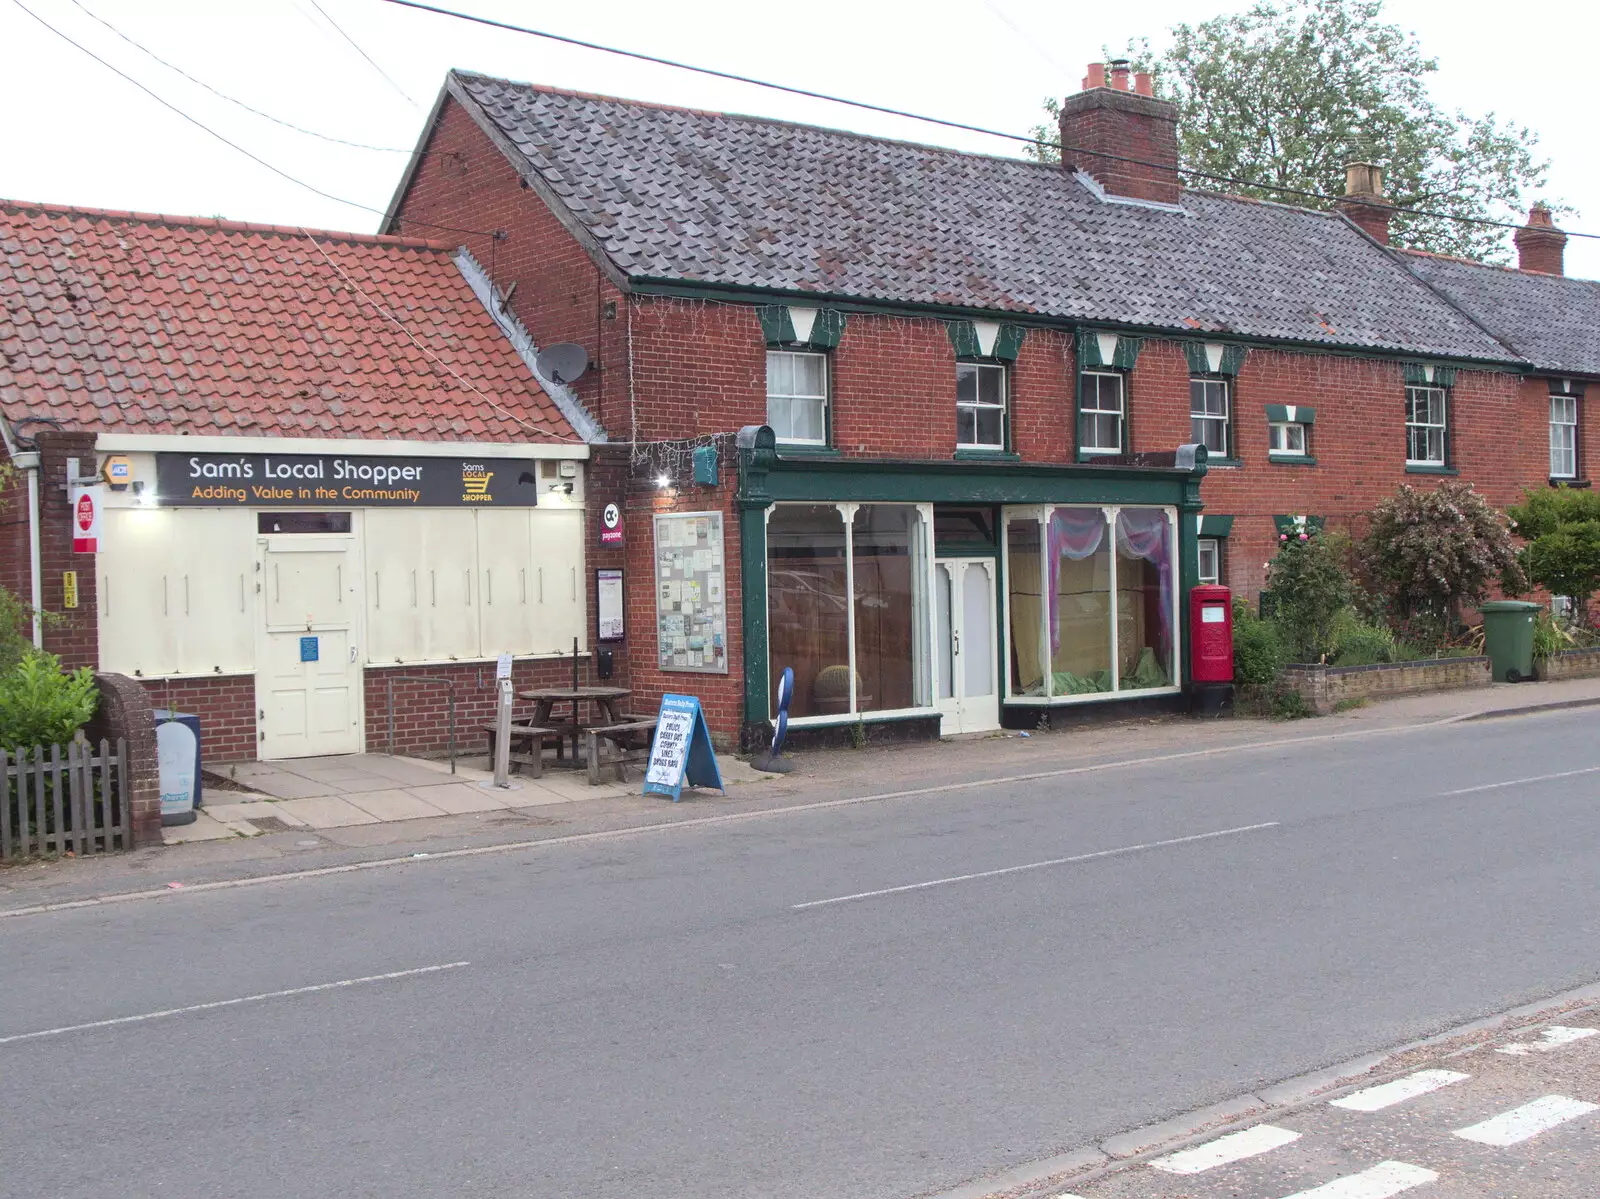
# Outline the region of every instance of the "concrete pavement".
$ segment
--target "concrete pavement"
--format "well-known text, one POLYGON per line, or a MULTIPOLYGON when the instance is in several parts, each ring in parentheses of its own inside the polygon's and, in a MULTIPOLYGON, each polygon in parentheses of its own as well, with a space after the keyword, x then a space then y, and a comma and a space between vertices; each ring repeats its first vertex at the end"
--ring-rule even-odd
POLYGON ((62 1150, 46 1135, 9 1142, 0 1194, 105 1195, 514 1195, 893 1199, 947 1189, 1600 978, 1591 894, 1600 834, 1593 713, 1578 711, 1399 730, 1348 728, 1264 744, 1029 770, 824 806, 728 806, 639 831, 598 830, 486 855, 438 858, 0 920, 0 1062, 12 1101, 50 1130, 94 1110, 96 1135, 62 1150))

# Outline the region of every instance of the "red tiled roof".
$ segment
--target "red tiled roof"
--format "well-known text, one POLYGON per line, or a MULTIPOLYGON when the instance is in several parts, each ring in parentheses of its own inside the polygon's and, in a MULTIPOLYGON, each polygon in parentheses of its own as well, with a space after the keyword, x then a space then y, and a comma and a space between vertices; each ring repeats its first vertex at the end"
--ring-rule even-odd
POLYGON ((0 413, 11 421, 46 415, 69 427, 128 433, 493 441, 580 440, 470 288, 444 242, 0 201, 0 413))

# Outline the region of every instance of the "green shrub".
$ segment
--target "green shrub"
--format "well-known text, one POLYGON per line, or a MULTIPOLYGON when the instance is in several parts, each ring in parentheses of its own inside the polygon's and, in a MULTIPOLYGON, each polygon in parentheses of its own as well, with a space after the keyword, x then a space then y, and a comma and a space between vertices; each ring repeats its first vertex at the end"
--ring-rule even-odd
POLYGON ((1546 660, 1573 646, 1575 642, 1573 635, 1556 621, 1548 611, 1541 611, 1536 618, 1533 641, 1533 655, 1536 660, 1546 660))
POLYGON ((1271 717, 1276 720, 1292 720, 1310 717, 1314 713, 1298 690, 1290 687, 1279 687, 1273 691, 1271 703, 1271 717))
POLYGON ((1371 665, 1395 661, 1396 644, 1394 636, 1389 630, 1363 621, 1352 608, 1342 610, 1334 619, 1330 632, 1333 647, 1329 662, 1341 666, 1371 665))
POLYGON ((1274 680, 1288 660, 1288 652, 1276 622, 1256 617, 1246 602, 1239 598, 1234 604, 1234 677, 1238 684, 1268 684, 1274 680))
POLYGON ((1292 660, 1310 663, 1321 661, 1333 648, 1331 632, 1335 617, 1352 602, 1352 583, 1342 564, 1339 544, 1318 533, 1309 532, 1280 536, 1281 548, 1269 567, 1267 583, 1273 598, 1273 617, 1292 660))
POLYGON ((94 714, 99 700, 92 670, 87 666, 69 674, 63 672, 58 656, 30 650, 11 670, 0 676, 0 746, 8 750, 67 743, 94 714))

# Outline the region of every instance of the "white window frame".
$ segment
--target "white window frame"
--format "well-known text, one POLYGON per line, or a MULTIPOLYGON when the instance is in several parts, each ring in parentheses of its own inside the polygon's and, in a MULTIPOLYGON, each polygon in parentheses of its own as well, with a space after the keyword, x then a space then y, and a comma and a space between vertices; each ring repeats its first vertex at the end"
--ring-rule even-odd
MULTIPOLYGON (((921 626, 921 644, 915 648, 920 659, 912 668, 924 670, 930 702, 927 706, 865 711, 857 711, 857 657, 856 648, 854 522, 856 513, 864 501, 780 501, 768 506, 762 514, 764 531, 777 508, 801 505, 834 508, 839 512, 845 531, 848 665, 850 669, 850 710, 846 713, 792 717, 789 722, 790 727, 827 726, 938 713, 935 672, 937 630, 932 610, 936 582, 933 526, 934 504, 884 501, 884 506, 914 508, 919 514, 919 543, 913 546, 913 559, 922 558, 923 599, 918 613, 914 610, 913 623, 921 626)), ((768 576, 770 568, 770 549, 763 549, 763 591, 769 595, 768 576)), ((767 706, 769 719, 776 720, 776 698, 769 680, 767 706)), ((770 680, 770 635, 767 648, 769 659, 768 671, 770 680)), ((771 545, 763 531, 763 544, 771 545)))
POLYGON ((1204 439, 1196 435, 1195 422, 1220 423, 1222 428, 1222 449, 1212 452, 1224 459, 1233 459, 1231 380, 1224 377, 1202 376, 1191 376, 1190 381, 1191 440, 1203 443, 1204 439), (1196 412, 1194 390, 1197 383, 1204 389, 1219 388, 1222 398, 1222 413, 1196 412))
MULTIPOLYGON (((1106 519, 1111 551, 1108 562, 1108 590, 1114 601, 1109 605, 1110 665, 1112 685, 1111 691, 1071 695, 1054 695, 1053 671, 1045 669, 1047 694, 1040 696, 1017 695, 1013 692, 1010 668, 1002 668, 1003 703, 1023 706, 1048 707, 1094 703, 1110 703, 1132 698, 1177 693, 1183 689, 1180 681, 1163 688, 1121 689, 1118 611, 1115 599, 1118 589, 1118 567, 1114 525, 1123 505, 1067 504, 1004 506, 1001 511, 1000 542, 1003 579, 1012 579, 1008 530, 1011 522, 1033 520, 1038 524, 1041 550, 1041 590, 1047 577, 1042 556, 1048 543, 1047 525, 1053 508, 1099 509, 1106 519)), ((1171 571, 1170 639, 1174 649, 1172 676, 1181 681, 1185 648, 1181 638, 1179 571, 1171 571)), ((1010 662, 1011 644, 1010 583, 1000 589, 1004 663, 1010 662)), ((1166 514, 1172 547, 1177 554, 1179 525, 1177 509, 1167 505, 1125 505, 1129 508, 1159 508, 1166 514)), ((1049 645, 1049 603, 1041 601, 1039 621, 1040 645, 1049 645)))
POLYGON ((1198 582, 1203 585, 1216 585, 1220 583, 1221 557, 1221 538, 1203 537, 1197 540, 1197 554, 1198 582), (1206 555, 1210 554, 1212 568, 1208 576, 1205 566, 1206 555))
POLYGON ((1448 443, 1449 435, 1448 416, 1449 402, 1448 389, 1436 386, 1420 385, 1408 385, 1406 391, 1406 462, 1407 466, 1444 467, 1448 465, 1448 443), (1439 457, 1415 458, 1411 456, 1412 430, 1439 431, 1439 457), (1413 393, 1428 392, 1438 395, 1439 419, 1435 421, 1417 421, 1412 419, 1413 393))
POLYGON ((1268 447, 1270 455, 1289 457, 1309 457, 1309 431, 1305 422, 1291 421, 1271 421, 1269 425, 1269 442, 1268 447), (1293 439, 1292 434, 1297 429, 1300 445, 1299 449, 1289 448, 1293 439))
POLYGON ((1578 463, 1577 452, 1578 440, 1579 402, 1577 396, 1561 393, 1551 393, 1550 398, 1550 477, 1556 479, 1573 479, 1577 477, 1578 463), (1558 404, 1563 406, 1570 415, 1558 420, 1557 409, 1558 404), (1563 434, 1567 442, 1564 446, 1557 446, 1558 431, 1563 434), (1558 453, 1566 458, 1566 470, 1558 466, 1558 453))
POLYGON ((1124 371, 1086 370, 1081 373, 1083 378, 1109 378, 1117 380, 1118 408, 1112 409, 1099 407, 1099 384, 1095 388, 1096 407, 1091 408, 1086 405, 1087 395, 1084 387, 1080 382, 1078 405, 1080 431, 1083 424, 1083 415, 1090 413, 1100 416, 1114 414, 1117 419, 1118 443, 1115 447, 1079 445, 1079 454, 1119 455, 1125 452, 1123 444, 1126 440, 1127 380, 1124 371))
MULTIPOLYGON (((1008 369, 1002 364, 966 362, 957 362, 957 369, 957 449, 1004 451, 1007 443, 1007 433, 1009 394, 1008 369), (1000 414, 1000 430, 998 443, 961 441, 960 431, 962 410, 969 410, 975 413, 998 410, 1000 414), (959 382, 961 374, 965 369, 975 372, 975 394, 981 397, 982 388, 976 384, 982 378, 985 371, 998 373, 1000 383, 1000 403, 964 402, 959 397, 959 382)), ((977 427, 976 416, 973 427, 977 427)))
POLYGON ((820 439, 800 438, 782 435, 773 425, 776 442, 781 444, 794 445, 828 446, 831 427, 831 365, 827 352, 799 349, 769 347, 767 351, 768 374, 767 393, 767 422, 771 426, 773 392, 771 384, 771 360, 775 354, 793 358, 810 357, 820 359, 822 366, 822 391, 819 395, 804 393, 777 394, 776 399, 820 401, 822 406, 823 435, 820 439))

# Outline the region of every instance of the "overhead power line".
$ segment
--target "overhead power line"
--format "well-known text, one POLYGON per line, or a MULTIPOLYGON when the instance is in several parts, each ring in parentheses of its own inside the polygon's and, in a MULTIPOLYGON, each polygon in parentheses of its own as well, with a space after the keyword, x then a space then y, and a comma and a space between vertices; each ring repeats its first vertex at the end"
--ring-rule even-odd
MULTIPOLYGON (((13 4, 50 32, 132 85, 185 121, 280 177, 325 199, 381 216, 388 216, 385 210, 335 195, 305 181, 276 166, 206 125, 51 24, 19 0, 12 0, 13 4)), ((483 231, 433 223, 406 216, 407 223, 444 231, 501 239, 505 235, 498 231, 483 231)))
POLYGON ((257 116, 293 131, 332 143, 367 150, 408 154, 412 151, 396 147, 378 146, 337 137, 299 126, 256 108, 223 92, 163 58, 84 5, 81 0, 70 0, 74 5, 95 21, 154 61, 221 99, 257 116))
POLYGON ((332 18, 317 0, 309 0, 313 7, 340 35, 389 85, 397 93, 415 108, 421 107, 348 33, 332 18))
MULTIPOLYGON (((1113 154, 1054 141, 879 105, 611 46, 410 0, 383 0, 387 3, 582 48, 807 98, 1030 145, 1090 156, 1106 161, 1170 170, 1172 164, 1113 154)), ((1188 177, 1332 203, 1344 197, 1179 166, 1176 171, 1188 177)), ((1430 210, 1382 204, 1391 214, 1439 219, 1482 226, 1509 229, 1522 228, 1520 224, 1430 210)), ((1600 239, 1600 234, 1563 229, 1571 237, 1600 239)))

